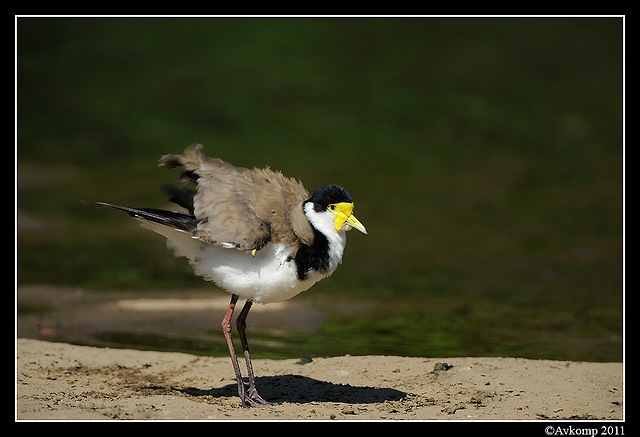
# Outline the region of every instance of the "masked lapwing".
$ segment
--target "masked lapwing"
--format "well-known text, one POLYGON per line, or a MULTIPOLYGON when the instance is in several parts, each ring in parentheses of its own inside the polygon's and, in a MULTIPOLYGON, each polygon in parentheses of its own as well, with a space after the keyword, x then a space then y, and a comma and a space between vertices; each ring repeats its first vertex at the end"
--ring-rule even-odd
POLYGON ((186 149, 183 155, 172 154, 161 157, 158 165, 170 168, 183 167, 180 180, 197 185, 195 191, 187 187, 165 186, 171 201, 185 208, 186 212, 144 208, 137 209, 100 202, 95 203, 123 211, 140 221, 141 225, 166 237, 168 246, 178 256, 186 257, 197 275, 216 284, 231 294, 231 300, 222 322, 222 328, 230 354, 238 386, 238 393, 244 406, 266 406, 273 405, 262 398, 257 391, 245 332, 247 316, 254 302, 263 304, 286 300, 308 289, 318 281, 332 274, 341 262, 346 242, 346 231, 354 228, 366 234, 365 226, 353 215, 354 204, 349 192, 340 185, 328 185, 309 193, 300 182, 268 168, 250 169, 237 167, 220 159, 206 157, 200 144, 186 149), (244 386, 232 338, 232 315, 239 299, 247 299, 235 322, 246 361, 249 383, 248 389, 244 386))

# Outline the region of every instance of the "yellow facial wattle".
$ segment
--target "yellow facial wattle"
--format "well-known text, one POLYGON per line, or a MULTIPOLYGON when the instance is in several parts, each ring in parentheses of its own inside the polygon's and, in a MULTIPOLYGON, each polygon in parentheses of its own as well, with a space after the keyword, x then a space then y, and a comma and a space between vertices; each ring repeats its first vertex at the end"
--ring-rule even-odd
POLYGON ((364 226, 352 213, 354 208, 354 204, 349 202, 340 202, 342 203, 330 204, 327 209, 335 215, 335 224, 336 230, 341 230, 345 223, 363 233, 367 234, 366 228, 364 226))

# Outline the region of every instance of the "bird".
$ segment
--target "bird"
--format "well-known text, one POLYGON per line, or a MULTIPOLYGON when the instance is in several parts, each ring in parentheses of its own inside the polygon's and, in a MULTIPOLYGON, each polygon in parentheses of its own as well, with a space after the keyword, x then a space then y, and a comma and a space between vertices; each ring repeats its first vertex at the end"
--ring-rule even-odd
POLYGON ((253 303, 265 304, 287 300, 310 288, 318 281, 331 275, 341 262, 346 243, 346 232, 353 228, 367 235, 366 227, 353 215, 354 203, 349 192, 339 184, 329 184, 309 193, 300 180, 287 177, 269 167, 252 169, 235 166, 221 159, 206 156, 202 144, 195 144, 186 148, 183 154, 164 154, 157 163, 162 167, 183 169, 178 178, 184 185, 164 185, 163 189, 171 201, 186 210, 167 210, 152 208, 134 208, 103 202, 92 202, 98 205, 126 212, 143 226, 165 237, 175 256, 187 258, 196 275, 214 283, 232 295, 221 324, 237 382, 238 393, 243 407, 264 407, 278 405, 262 398, 258 393, 246 334, 246 320, 253 303), (232 336, 232 317, 239 300, 246 300, 236 319, 236 325, 247 367, 248 387, 244 385, 232 336))

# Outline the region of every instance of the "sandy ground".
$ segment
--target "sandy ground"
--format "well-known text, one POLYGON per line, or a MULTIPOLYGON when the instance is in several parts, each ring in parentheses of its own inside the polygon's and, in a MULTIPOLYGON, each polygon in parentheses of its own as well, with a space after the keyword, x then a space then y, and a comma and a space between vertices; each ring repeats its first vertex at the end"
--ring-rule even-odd
POLYGON ((623 363, 601 363, 535 360, 515 358, 412 358, 388 356, 347 356, 315 359, 304 365, 297 360, 253 360, 259 389, 263 397, 281 405, 264 408, 242 408, 237 396, 233 371, 228 358, 203 357, 186 354, 89 347, 21 338, 16 342, 16 420, 61 419, 107 420, 111 419, 216 420, 230 419, 357 420, 462 420, 623 419, 623 363), (436 364, 445 362, 452 367, 434 371, 436 364))

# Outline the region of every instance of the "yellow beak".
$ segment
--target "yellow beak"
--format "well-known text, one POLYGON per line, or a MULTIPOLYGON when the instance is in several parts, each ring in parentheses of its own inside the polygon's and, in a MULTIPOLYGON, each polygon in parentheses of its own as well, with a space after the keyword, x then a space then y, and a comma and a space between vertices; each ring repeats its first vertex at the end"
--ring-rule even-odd
POLYGON ((328 211, 335 213, 335 224, 336 230, 341 230, 345 223, 354 228, 367 235, 366 227, 352 214, 354 207, 354 203, 344 202, 328 205, 328 211))

